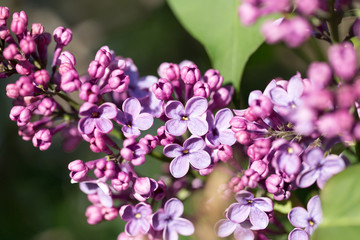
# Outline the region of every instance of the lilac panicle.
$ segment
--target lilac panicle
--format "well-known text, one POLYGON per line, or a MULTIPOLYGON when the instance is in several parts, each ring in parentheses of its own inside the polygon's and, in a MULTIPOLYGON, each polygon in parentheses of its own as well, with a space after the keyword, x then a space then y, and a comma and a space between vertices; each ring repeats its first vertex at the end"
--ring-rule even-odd
POLYGON ((125 227, 125 231, 128 235, 132 236, 136 236, 139 234, 146 234, 150 229, 150 220, 152 212, 152 209, 150 205, 146 203, 138 203, 135 207, 131 205, 123 205, 119 211, 121 219, 127 222, 125 227))
POLYGON ((303 169, 299 175, 297 179, 297 185, 302 188, 305 188, 310 186, 316 181, 319 188, 323 189, 326 182, 334 175, 345 169, 345 163, 343 159, 339 156, 332 154, 325 157, 321 149, 315 148, 307 153, 305 157, 303 163, 303 169))
POLYGON ((198 137, 192 137, 184 141, 183 147, 177 144, 170 144, 164 147, 163 151, 165 156, 172 158, 174 158, 170 164, 170 171, 172 175, 176 178, 180 178, 186 175, 189 170, 189 164, 195 168, 200 170, 208 167, 211 163, 211 159, 208 153, 204 151, 205 143, 202 138, 198 137))
POLYGON ((95 128, 104 133, 108 133, 113 130, 113 125, 110 119, 115 118, 117 113, 116 106, 112 103, 104 103, 98 107, 97 105, 86 102, 80 107, 79 114, 83 116, 80 120, 78 126, 79 131, 83 134, 92 134, 95 128))
POLYGON ((186 104, 185 109, 181 102, 177 101, 169 101, 165 107, 165 112, 166 116, 171 120, 166 121, 165 127, 167 132, 175 136, 179 136, 185 133, 188 127, 191 133, 195 135, 201 136, 207 133, 208 129, 208 124, 204 118, 203 114, 205 113, 208 107, 208 104, 206 99, 202 97, 191 97, 186 104))
POLYGON ((153 118, 151 114, 147 113, 141 113, 141 104, 137 98, 132 97, 125 100, 122 106, 123 112, 118 111, 115 121, 122 125, 123 125, 122 130, 126 137, 137 137, 141 134, 140 130, 146 130, 150 128, 153 124, 153 118))
POLYGON ((175 198, 170 198, 165 204, 164 209, 160 209, 153 215, 151 223, 154 229, 158 231, 163 231, 163 240, 178 240, 178 234, 186 236, 192 235, 194 232, 194 227, 192 223, 188 220, 180 217, 184 211, 184 207, 181 201, 175 198))
MULTIPOLYGON (((304 229, 307 234, 312 235, 314 231, 317 227, 322 221, 322 212, 320 199, 318 195, 316 195, 310 199, 307 205, 307 210, 301 207, 296 207, 291 210, 288 215, 288 218, 290 222, 294 227, 304 229)), ((290 235, 289 237, 290 240, 294 240, 297 238, 290 239, 290 235)), ((299 233, 297 234, 301 234, 303 233, 299 233)))

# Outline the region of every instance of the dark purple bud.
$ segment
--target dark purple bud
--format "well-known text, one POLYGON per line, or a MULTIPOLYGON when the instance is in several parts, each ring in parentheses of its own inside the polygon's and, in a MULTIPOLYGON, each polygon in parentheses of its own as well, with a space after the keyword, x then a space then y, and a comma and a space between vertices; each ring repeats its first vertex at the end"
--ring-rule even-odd
POLYGON ((32 53, 36 51, 36 45, 34 40, 31 36, 27 36, 22 39, 21 40, 19 45, 21 49, 24 53, 24 54, 28 54, 32 53))
POLYGON ((112 56, 110 51, 108 47, 106 46, 102 46, 97 52, 95 58, 95 60, 101 64, 102 66, 107 67, 110 63, 112 59, 112 56))
POLYGON ((120 171, 122 172, 119 172, 116 178, 112 179, 111 184, 116 191, 122 191, 126 190, 129 186, 130 177, 129 176, 126 172, 120 171))
POLYGON ((49 73, 44 69, 40 70, 39 70, 35 72, 34 77, 34 81, 37 85, 44 86, 42 87, 47 88, 47 84, 49 83, 50 79, 49 73))
POLYGON ((215 91, 220 88, 223 82, 223 78, 220 74, 218 70, 210 69, 206 71, 203 77, 204 82, 208 84, 210 89, 210 91, 215 91))
POLYGON ((58 27, 54 30, 53 35, 54 39, 57 44, 61 46, 65 46, 69 44, 72 39, 72 31, 69 29, 65 29, 65 28, 61 26, 59 27, 58 27))
POLYGON ((94 205, 90 205, 86 210, 85 215, 87 218, 87 220, 88 224, 93 225, 100 223, 103 219, 103 217, 101 207, 96 206, 94 205))
POLYGON ((177 64, 164 62, 164 63, 161 64, 158 69, 158 73, 161 78, 164 78, 170 81, 175 81, 179 80, 180 74, 180 69, 178 65, 177 64))
POLYGON ((11 83, 6 86, 6 95, 10 98, 14 99, 18 98, 20 94, 19 93, 19 89, 16 84, 12 83, 11 83))
POLYGON ((195 83, 193 87, 194 95, 194 96, 198 96, 206 98, 208 98, 210 94, 210 88, 208 83, 199 81, 195 83))
POLYGON ((81 85, 81 81, 80 83, 78 72, 77 74, 76 70, 71 70, 62 75, 61 80, 61 84, 60 86, 63 91, 68 92, 73 92, 79 89, 81 85))
POLYGON ((153 84, 152 87, 152 91, 159 100, 169 100, 173 91, 173 87, 169 80, 162 78, 160 78, 158 82, 153 84))
POLYGON ((109 87, 114 91, 120 93, 125 92, 128 88, 129 82, 130 84, 130 79, 128 75, 126 75, 124 71, 119 69, 117 69, 112 72, 108 81, 109 87))
POLYGON ((20 54, 19 53, 17 49, 17 48, 16 44, 9 44, 3 51, 3 55, 5 59, 10 60, 14 59, 16 55, 20 54))
POLYGON ((201 75, 200 71, 195 64, 190 64, 189 66, 185 66, 181 68, 180 74, 181 78, 185 83, 185 84, 192 85, 196 83, 196 82, 200 80, 201 75))
POLYGON ((276 194, 280 193, 284 186, 284 182, 283 178, 279 175, 275 174, 271 174, 266 180, 265 183, 267 190, 270 193, 276 194))
POLYGON ((31 29, 31 35, 32 37, 36 37, 44 33, 44 26, 42 24, 38 23, 33 23, 31 29))
POLYGON ((33 142, 34 147, 39 147, 40 150, 43 151, 47 150, 51 145, 52 137, 52 135, 49 129, 39 129, 41 130, 37 131, 32 139, 32 144, 33 142))
POLYGON ((16 86, 18 87, 19 91, 19 95, 24 97, 27 96, 32 96, 34 93, 35 88, 33 84, 31 79, 29 77, 25 76, 21 76, 16 82, 16 86))
POLYGON ((95 60, 94 60, 89 64, 88 71, 89 75, 93 78, 102 78, 100 77, 104 76, 105 71, 105 67, 97 61, 95 60))
POLYGON ((18 35, 25 32, 28 22, 27 16, 25 12, 23 11, 22 10, 19 14, 18 12, 13 13, 13 18, 11 24, 11 31, 18 35))

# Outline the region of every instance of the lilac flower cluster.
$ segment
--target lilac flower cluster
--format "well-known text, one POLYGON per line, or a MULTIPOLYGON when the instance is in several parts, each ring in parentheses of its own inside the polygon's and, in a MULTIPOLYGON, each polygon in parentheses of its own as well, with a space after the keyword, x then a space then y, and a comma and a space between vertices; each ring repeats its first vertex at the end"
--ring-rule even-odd
MULTIPOLYGON (((275 213, 274 201, 288 200, 293 191, 299 188, 307 188, 316 184, 321 190, 330 178, 346 168, 349 161, 341 154, 333 152, 332 148, 337 144, 347 147, 360 139, 360 86, 358 56, 352 44, 348 41, 332 45, 328 51, 328 62, 314 62, 309 66, 306 79, 299 72, 289 80, 275 79, 268 84, 264 91, 256 90, 249 93, 248 108, 239 110, 227 108, 231 101, 234 90, 231 86, 222 86, 223 78, 217 70, 209 69, 203 74, 192 61, 184 61, 178 64, 165 62, 158 67, 158 76, 140 76, 137 68, 131 59, 118 56, 107 46, 100 47, 89 65, 87 75, 81 76, 77 73, 75 56, 63 48, 71 42, 72 31, 61 26, 54 30, 53 35, 45 32, 42 24, 34 23, 28 31, 28 20, 25 12, 14 13, 11 21, 8 7, 0 7, 0 77, 4 78, 14 74, 20 75, 17 81, 6 86, 7 96, 14 100, 9 118, 19 125, 19 135, 43 151, 50 147, 54 135, 60 132, 64 139, 64 151, 72 151, 82 139, 89 143, 90 151, 104 155, 91 161, 75 160, 68 164, 72 184, 76 182, 91 202, 85 213, 89 225, 120 218, 126 222, 124 232, 119 234, 118 239, 136 239, 140 238, 174 240, 180 235, 191 236, 195 231, 193 223, 181 217, 184 211, 182 191, 194 191, 205 184, 201 181, 222 162, 229 164, 231 177, 225 191, 234 191, 236 201, 225 210, 225 217, 216 224, 216 234, 220 237, 226 237, 232 234, 238 239, 268 239, 266 235, 275 233, 266 227, 271 225, 281 230, 274 234, 287 234, 275 213), (164 170, 156 177, 142 175, 138 169, 140 165, 151 166, 156 159, 164 163, 164 170), (56 42, 50 70, 47 70, 47 55, 49 43, 52 39, 56 42), (248 157, 248 163, 236 152, 245 152, 248 157), (74 93, 79 95, 77 99, 73 99, 74 93)), ((268 43, 284 40, 290 47, 297 47, 312 34, 330 42, 339 41, 323 25, 315 26, 308 21, 331 9, 338 13, 351 6, 351 1, 335 1, 335 6, 329 6, 319 1, 293 1, 296 7, 295 17, 283 18, 276 23, 265 23, 263 27, 268 43)), ((316 196, 309 200, 307 208, 295 207, 288 214, 288 219, 295 229, 289 233, 289 240, 308 239, 322 220, 320 198, 316 196)), ((294 7, 290 1, 258 1, 248 0, 243 2, 239 9, 241 19, 247 25, 254 23, 259 17, 273 13, 287 13, 294 7)), ((330 19, 321 19, 321 23, 330 19)))

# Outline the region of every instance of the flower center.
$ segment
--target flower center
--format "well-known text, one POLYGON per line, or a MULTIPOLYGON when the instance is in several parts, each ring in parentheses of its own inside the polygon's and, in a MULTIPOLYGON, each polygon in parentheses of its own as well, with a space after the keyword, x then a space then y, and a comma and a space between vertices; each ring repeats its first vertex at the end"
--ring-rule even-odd
POLYGON ((91 116, 93 117, 91 118, 98 118, 99 117, 99 113, 97 112, 92 112, 91 116))
POLYGON ((309 222, 310 226, 312 226, 316 223, 311 219, 307 222, 309 222))
POLYGON ((293 148, 289 147, 287 150, 289 154, 292 154, 294 152, 293 148))
POLYGON ((184 115, 184 117, 183 115, 181 119, 184 121, 188 121, 188 119, 189 121, 188 116, 184 115))
POLYGON ((251 204, 254 202, 252 200, 248 200, 248 203, 251 204))
POLYGON ((137 218, 137 219, 141 218, 141 214, 140 213, 136 213, 138 214, 135 214, 135 218, 137 218))
POLYGON ((186 148, 184 151, 183 149, 183 154, 188 154, 189 152, 188 148, 187 150, 186 148))

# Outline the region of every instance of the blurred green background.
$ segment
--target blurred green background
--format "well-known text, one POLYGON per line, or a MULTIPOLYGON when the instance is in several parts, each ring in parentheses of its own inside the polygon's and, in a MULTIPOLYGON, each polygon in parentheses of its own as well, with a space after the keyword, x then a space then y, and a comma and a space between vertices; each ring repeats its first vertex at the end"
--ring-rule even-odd
MULTIPOLYGON (((80 192, 77 185, 70 184, 67 167, 69 162, 76 159, 91 160, 96 158, 90 152, 86 143, 81 145, 74 153, 64 153, 61 148, 60 138, 56 138, 48 151, 42 152, 32 146, 31 142, 24 142, 17 134, 17 125, 9 120, 8 115, 11 108, 11 102, 5 95, 5 85, 16 80, 16 78, 10 79, 1 79, 0 88, 0 96, 2 103, 0 107, 2 114, 0 118, 0 188, 2 192, 0 199, 0 240, 27 239, 35 240, 56 239, 70 240, 77 239, 115 239, 122 230, 122 224, 120 219, 93 226, 88 225, 84 214, 89 203, 85 195, 80 192)), ((29 24, 40 22, 45 26, 45 30, 51 33, 59 25, 73 29, 73 42, 66 48, 76 56, 78 73, 86 73, 89 62, 93 59, 96 52, 102 45, 107 45, 119 55, 132 58, 139 69, 141 75, 156 75, 157 67, 164 61, 177 63, 185 59, 194 61, 204 73, 211 65, 204 48, 186 32, 178 22, 164 0, 75 0, 50 1, 46 0, 1 0, 0 5, 9 7, 11 12, 23 10, 28 14, 29 24)), ((267 82, 276 77, 287 79, 296 73, 296 70, 302 71, 306 65, 299 58, 281 45, 273 47, 262 45, 249 61, 243 77, 241 97, 244 107, 250 90, 263 89, 267 82)), ((50 49, 55 48, 51 44, 50 49)))

